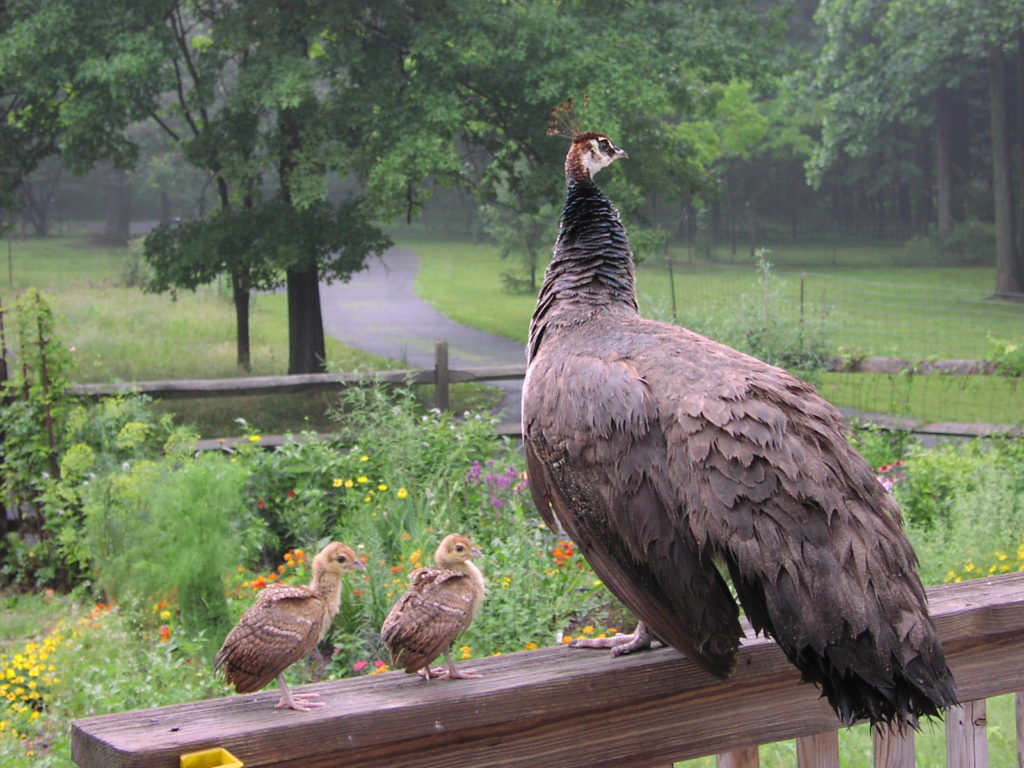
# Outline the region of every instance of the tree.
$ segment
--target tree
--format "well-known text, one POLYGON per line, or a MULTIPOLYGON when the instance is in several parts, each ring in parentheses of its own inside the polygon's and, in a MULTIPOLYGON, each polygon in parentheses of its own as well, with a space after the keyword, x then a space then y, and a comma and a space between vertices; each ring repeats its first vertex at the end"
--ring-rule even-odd
MULTIPOLYGON (((1020 67, 1020 31, 1024 26, 1024 0, 969 0, 953 4, 939 0, 893 0, 883 3, 862 3, 851 0, 828 0, 820 5, 818 19, 826 27, 828 39, 817 64, 818 84, 825 96, 822 139, 810 168, 815 176, 833 164, 842 153, 862 154, 887 126, 897 123, 911 124, 926 117, 936 128, 937 144, 936 158, 940 229, 947 226, 953 208, 951 155, 957 141, 950 125, 955 96, 967 77, 987 71, 989 107, 989 137, 992 153, 992 186, 996 223, 997 251, 996 296, 1024 295, 1024 257, 1012 222, 1021 214, 1013 199, 1013 168, 1023 148, 1009 146, 1010 120, 1016 121, 1007 108, 1010 79, 1005 77, 1006 67, 1020 67)), ((1017 78, 1013 78, 1015 102, 1024 96, 1017 78)))
POLYGON ((83 172, 104 158, 122 169, 133 162, 136 148, 124 135, 123 127, 146 113, 147 98, 160 90, 160 45, 155 45, 149 30, 161 23, 163 9, 158 2, 130 2, 123 0, 92 5, 66 0, 10 1, 0 4, 0 133, 0 205, 18 205, 14 192, 44 158, 59 151, 63 163, 75 172, 83 172))

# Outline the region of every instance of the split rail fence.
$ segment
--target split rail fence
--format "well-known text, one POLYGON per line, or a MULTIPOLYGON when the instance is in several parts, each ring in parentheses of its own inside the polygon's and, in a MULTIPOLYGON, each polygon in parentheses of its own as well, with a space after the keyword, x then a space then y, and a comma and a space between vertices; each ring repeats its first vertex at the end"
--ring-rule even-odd
MULTIPOLYGON (((319 693, 326 707, 305 714, 273 708, 279 693, 270 691, 82 719, 72 723, 72 757, 81 768, 178 768, 180 754, 216 747, 227 749, 247 767, 448 768, 452 766, 531 768, 556 764, 578 768, 661 768, 679 760, 716 754, 719 768, 755 768, 758 764, 758 745, 795 738, 798 768, 839 768, 838 720, 811 685, 799 684, 799 675, 771 640, 748 637, 739 651, 736 667, 727 680, 716 679, 673 650, 663 649, 614 658, 606 652, 553 648, 475 660, 483 679, 427 682, 398 672, 309 685, 302 690, 319 693)), ((1024 572, 928 589, 930 606, 963 702, 945 715, 948 768, 987 767, 986 698, 1016 692, 1017 767, 1024 764, 1024 572)), ((873 764, 878 768, 909 768, 914 765, 914 733, 875 735, 873 764)))
MULTIPOLYGON (((335 390, 351 386, 363 386, 374 383, 434 385, 435 391, 434 406, 443 411, 449 410, 451 384, 461 383, 523 380, 526 370, 525 363, 521 364, 451 369, 448 363, 448 343, 440 341, 435 343, 435 366, 431 369, 407 369, 360 373, 326 373, 244 378, 153 381, 118 384, 82 384, 71 387, 71 393, 83 397, 98 398, 126 391, 134 391, 161 399, 175 399, 277 394, 335 390)), ((853 372, 896 374, 912 369, 916 375, 991 375, 996 373, 994 364, 972 360, 943 360, 920 362, 888 357, 867 357, 853 361, 837 356, 832 361, 831 370, 853 372)), ((1010 436, 1024 436, 1022 425, 1005 425, 950 422, 924 422, 920 420, 849 411, 848 416, 875 423, 882 427, 940 436, 976 437, 998 434, 1010 436)), ((521 425, 517 423, 501 424, 500 432, 517 436, 521 425)), ((264 446, 271 447, 283 438, 278 437, 262 440, 264 446)), ((206 448, 223 446, 224 442, 203 441, 206 448)))

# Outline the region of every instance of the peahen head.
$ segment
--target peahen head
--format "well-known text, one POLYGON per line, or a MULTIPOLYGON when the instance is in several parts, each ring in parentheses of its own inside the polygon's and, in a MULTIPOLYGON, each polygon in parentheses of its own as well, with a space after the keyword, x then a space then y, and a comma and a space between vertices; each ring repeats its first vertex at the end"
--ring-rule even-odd
POLYGON ((628 157, 628 153, 624 149, 615 146, 613 142, 605 136, 594 132, 584 132, 573 135, 572 144, 567 155, 565 166, 568 179, 579 181, 592 178, 598 172, 618 159, 628 157))

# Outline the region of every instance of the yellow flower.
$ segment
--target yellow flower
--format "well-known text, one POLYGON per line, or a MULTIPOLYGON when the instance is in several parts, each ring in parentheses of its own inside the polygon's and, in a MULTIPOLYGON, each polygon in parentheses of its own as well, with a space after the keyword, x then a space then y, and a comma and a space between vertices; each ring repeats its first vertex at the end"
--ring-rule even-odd
POLYGON ((595 587, 599 587, 603 585, 602 581, 598 579, 599 580, 594 580, 593 585, 595 587))
POLYGON ((372 497, 370 496, 365 496, 363 499, 364 502, 368 502, 372 501, 372 497))
POLYGON ((362 475, 357 478, 357 482, 361 484, 364 484, 369 482, 369 478, 365 476, 362 475))
POLYGON ((593 633, 594 631, 594 627, 589 625, 583 627, 582 632, 583 634, 587 634, 588 635, 593 633))
POLYGON ((401 486, 396 493, 397 498, 404 499, 408 497, 409 493, 407 489, 401 486))
POLYGON ((168 610, 163 610, 160 614, 160 618, 166 620, 170 618, 171 618, 172 613, 168 610))
POLYGON ((533 641, 525 643, 524 648, 526 650, 534 650, 538 648, 538 644, 533 641))
POLYGON ((369 461, 369 457, 368 455, 364 455, 360 457, 360 461, 363 462, 367 462, 369 461))
POLYGON ((342 486, 344 481, 340 478, 334 478, 332 482, 333 487, 337 488, 342 486))
POLYGON ((354 484, 352 480, 353 479, 346 479, 344 482, 344 487, 348 488, 352 488, 354 484))
POLYGON ((380 491, 386 491, 388 490, 388 486, 384 483, 380 483, 379 485, 378 483, 377 489, 380 491))
POLYGON ((257 434, 254 434, 249 436, 249 441, 254 442, 258 442, 261 440, 261 436, 257 434))
POLYGON ((573 638, 569 635, 564 635, 561 640, 562 644, 568 644, 568 643, 572 642, 573 638))
POLYGON ((471 647, 466 645, 460 647, 459 652, 460 650, 460 659, 466 659, 470 658, 471 654, 471 647))

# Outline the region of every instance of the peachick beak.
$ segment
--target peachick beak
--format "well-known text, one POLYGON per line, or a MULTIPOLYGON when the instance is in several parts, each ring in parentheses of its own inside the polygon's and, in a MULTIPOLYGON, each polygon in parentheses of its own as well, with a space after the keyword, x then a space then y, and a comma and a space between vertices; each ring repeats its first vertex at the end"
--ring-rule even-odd
POLYGON ((471 550, 471 557, 475 558, 484 556, 484 553, 478 548, 474 546, 471 550))

